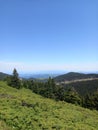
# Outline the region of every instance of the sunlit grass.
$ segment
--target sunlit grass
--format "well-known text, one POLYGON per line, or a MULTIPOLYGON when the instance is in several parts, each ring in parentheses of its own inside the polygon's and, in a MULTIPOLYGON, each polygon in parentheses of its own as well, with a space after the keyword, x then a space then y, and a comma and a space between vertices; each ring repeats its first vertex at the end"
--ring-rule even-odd
POLYGON ((6 85, 6 83, 2 82, 0 82, 0 130, 98 130, 98 111, 94 111, 70 104, 69 104, 65 102, 60 102, 62 101, 57 102, 53 100, 41 97, 40 95, 37 95, 31 92, 30 90, 22 88, 21 90, 18 90, 14 88, 12 88, 6 85))

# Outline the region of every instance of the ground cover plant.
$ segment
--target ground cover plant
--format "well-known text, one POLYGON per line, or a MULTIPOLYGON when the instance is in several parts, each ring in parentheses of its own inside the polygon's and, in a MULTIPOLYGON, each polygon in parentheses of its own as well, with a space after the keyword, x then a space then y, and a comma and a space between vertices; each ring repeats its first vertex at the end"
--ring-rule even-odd
POLYGON ((45 98, 33 93, 30 90, 23 88, 19 90, 6 85, 6 83, 4 82, 0 82, 0 126, 1 130, 53 130, 51 129, 58 130, 97 130, 98 128, 98 112, 94 110, 93 111, 77 106, 61 101, 53 101, 55 100, 45 98))

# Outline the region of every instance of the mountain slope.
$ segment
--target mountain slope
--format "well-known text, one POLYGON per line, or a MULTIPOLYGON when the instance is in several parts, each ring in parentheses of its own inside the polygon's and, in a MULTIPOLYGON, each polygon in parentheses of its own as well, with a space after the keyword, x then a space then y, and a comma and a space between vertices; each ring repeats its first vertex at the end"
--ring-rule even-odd
POLYGON ((8 76, 10 76, 8 74, 0 72, 0 80, 2 80, 8 76))
POLYGON ((64 88, 67 89, 71 87, 75 87, 73 88, 82 96, 84 96, 88 94, 92 94, 97 91, 98 91, 98 79, 94 80, 88 81, 90 80, 87 81, 75 82, 67 84, 63 84, 64 88))
POLYGON ((97 130, 98 128, 98 111, 93 111, 77 106, 63 102, 57 102, 53 100, 45 98, 42 97, 33 93, 29 90, 22 88, 24 89, 19 90, 10 87, 5 84, 7 83, 1 82, 0 83, 0 127, 1 129, 0 130, 97 130))
POLYGON ((71 72, 69 73, 55 77, 54 80, 57 82, 61 82, 74 80, 81 79, 94 78, 98 78, 98 74, 87 74, 79 73, 71 72))

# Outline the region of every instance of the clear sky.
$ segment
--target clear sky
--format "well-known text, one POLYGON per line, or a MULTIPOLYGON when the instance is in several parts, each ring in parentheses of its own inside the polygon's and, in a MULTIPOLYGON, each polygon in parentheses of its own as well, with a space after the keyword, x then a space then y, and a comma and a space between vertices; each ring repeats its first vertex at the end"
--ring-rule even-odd
POLYGON ((24 72, 49 71, 63 70, 66 71, 98 71, 98 0, 0 0, 0 71, 5 72, 11 72, 15 68, 20 72, 24 72))

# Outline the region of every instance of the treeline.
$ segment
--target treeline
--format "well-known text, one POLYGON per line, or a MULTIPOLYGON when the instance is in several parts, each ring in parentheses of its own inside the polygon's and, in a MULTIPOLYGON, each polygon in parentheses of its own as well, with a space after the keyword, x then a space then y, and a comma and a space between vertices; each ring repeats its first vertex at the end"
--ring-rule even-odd
POLYGON ((46 82, 42 82, 31 80, 24 80, 19 78, 18 73, 16 69, 13 70, 13 74, 12 76, 8 76, 6 79, 6 80, 8 84, 9 85, 15 88, 20 89, 23 87, 27 88, 28 89, 32 90, 32 92, 39 94, 45 97, 54 99, 56 100, 65 101, 69 103, 74 103, 72 104, 80 105, 87 108, 94 109, 98 110, 98 91, 92 94, 88 94, 84 97, 80 96, 76 90, 75 91, 74 87, 69 87, 68 89, 64 89, 66 88, 62 86, 57 86, 54 80, 50 77, 46 82))

